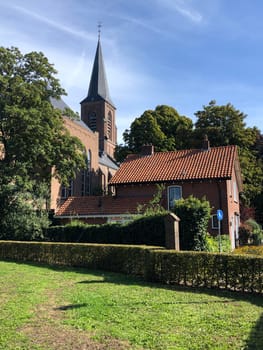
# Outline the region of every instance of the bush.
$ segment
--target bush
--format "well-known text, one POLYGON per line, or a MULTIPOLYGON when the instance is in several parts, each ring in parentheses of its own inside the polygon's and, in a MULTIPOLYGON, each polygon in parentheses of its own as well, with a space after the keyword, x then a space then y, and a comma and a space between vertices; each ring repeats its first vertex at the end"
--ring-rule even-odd
POLYGON ((247 254, 258 255, 263 257, 263 246, 259 246, 248 245, 240 247, 239 247, 234 250, 233 253, 236 254, 247 254))
MULTIPOLYGON (((207 233, 205 240, 206 238, 206 244, 208 253, 209 252, 215 252, 213 253, 219 252, 219 236, 214 237, 208 234, 207 233)), ((220 236, 221 240, 221 252, 225 252, 226 253, 231 252, 231 242, 229 236, 230 235, 222 235, 220 236)))
POLYGON ((228 254, 217 254, 201 252, 173 252, 164 250, 162 251, 154 251, 150 253, 154 258, 152 278, 155 281, 170 284, 179 284, 187 286, 200 287, 216 288, 247 292, 263 292, 263 282, 262 278, 263 264, 263 258, 257 257, 228 254))
POLYGON ((63 226, 54 226, 47 229, 45 233, 45 240, 55 242, 69 242, 92 243, 117 244, 140 244, 161 246, 165 246, 165 237, 164 214, 160 215, 140 217, 133 221, 125 224, 113 224, 95 225, 79 224, 75 221, 69 225, 63 226))
POLYGON ((98 269, 135 275, 144 276, 146 269, 149 250, 154 248, 134 246, 130 246, 91 244, 67 243, 27 242, 22 242, 0 241, 0 259, 10 259, 18 261, 25 261, 41 263, 45 263, 51 265, 57 265, 77 267, 86 267, 92 269, 98 269))
POLYGON ((43 240, 43 230, 49 226, 48 214, 46 211, 42 210, 43 202, 41 198, 37 198, 29 192, 20 192, 11 186, 8 189, 0 194, 0 239, 17 240, 43 240))
POLYGON ((207 249, 206 235, 207 233, 208 224, 210 217, 211 210, 209 202, 204 199, 200 200, 190 195, 188 198, 175 201, 174 209, 174 213, 180 218, 180 249, 185 250, 206 251, 207 249))
POLYGON ((254 245, 259 245, 263 244, 263 231, 261 227, 255 220, 250 218, 251 219, 246 220, 244 224, 239 230, 240 243, 243 244, 247 244, 251 243, 254 245))
POLYGON ((249 244, 251 239, 252 239, 252 234, 250 229, 247 225, 243 225, 239 227, 239 241, 240 245, 244 245, 249 244))
POLYGON ((12 259, 10 260, 44 263, 52 265, 60 265, 91 268, 136 275, 143 277, 145 280, 163 283, 197 287, 201 287, 227 289, 238 291, 263 293, 263 281, 262 277, 263 265, 263 257, 228 254, 218 254, 202 252, 178 252, 151 247, 90 244, 67 243, 23 242, 0 241, 0 259, 12 259))

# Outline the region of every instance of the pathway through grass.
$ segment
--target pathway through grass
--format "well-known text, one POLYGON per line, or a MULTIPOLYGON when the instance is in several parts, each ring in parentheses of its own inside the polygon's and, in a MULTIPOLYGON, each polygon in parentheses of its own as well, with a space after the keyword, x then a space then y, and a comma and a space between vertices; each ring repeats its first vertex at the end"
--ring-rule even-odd
POLYGON ((74 350, 97 349, 194 349, 263 349, 263 301, 261 296, 243 295, 235 293, 177 288, 145 283, 137 279, 117 274, 79 269, 55 268, 5 262, 0 262, 0 349, 19 349, 24 350, 39 349, 74 350))

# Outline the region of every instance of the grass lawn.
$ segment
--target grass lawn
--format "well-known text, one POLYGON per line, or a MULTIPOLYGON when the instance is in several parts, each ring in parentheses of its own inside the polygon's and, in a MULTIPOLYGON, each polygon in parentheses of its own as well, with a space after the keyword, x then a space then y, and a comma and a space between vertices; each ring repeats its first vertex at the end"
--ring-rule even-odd
POLYGON ((222 291, 182 288, 145 283, 133 277, 98 271, 19 264, 10 262, 0 262, 0 350, 41 350, 56 349, 66 350, 135 349, 203 349, 245 349, 250 350, 263 349, 263 297, 222 291))

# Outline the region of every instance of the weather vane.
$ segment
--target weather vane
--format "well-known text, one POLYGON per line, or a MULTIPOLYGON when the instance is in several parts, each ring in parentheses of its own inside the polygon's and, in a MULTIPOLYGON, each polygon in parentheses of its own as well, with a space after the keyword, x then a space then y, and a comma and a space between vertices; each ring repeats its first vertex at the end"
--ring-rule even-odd
POLYGON ((98 25, 98 40, 100 40, 101 30, 102 24, 99 20, 98 25))

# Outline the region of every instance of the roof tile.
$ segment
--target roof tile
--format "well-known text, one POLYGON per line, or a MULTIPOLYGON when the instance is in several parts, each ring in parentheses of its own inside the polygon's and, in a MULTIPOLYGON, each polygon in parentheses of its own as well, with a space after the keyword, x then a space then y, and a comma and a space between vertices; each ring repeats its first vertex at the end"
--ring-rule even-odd
POLYGON ((137 209, 139 204, 147 204, 152 198, 151 196, 145 197, 138 197, 140 196, 125 198, 119 197, 87 196, 81 197, 69 197, 60 208, 56 214, 56 216, 72 216, 76 215, 80 216, 87 215, 93 216, 98 215, 106 215, 131 214, 135 214, 138 212, 137 209))
POLYGON ((195 180, 219 178, 225 179, 231 177, 235 159, 237 155, 237 146, 223 146, 221 147, 215 147, 208 150, 202 150, 198 149, 174 151, 170 152, 159 152, 149 156, 139 157, 135 158, 130 156, 120 167, 120 168, 113 177, 110 182, 110 184, 118 184, 139 183, 184 180, 195 180))

